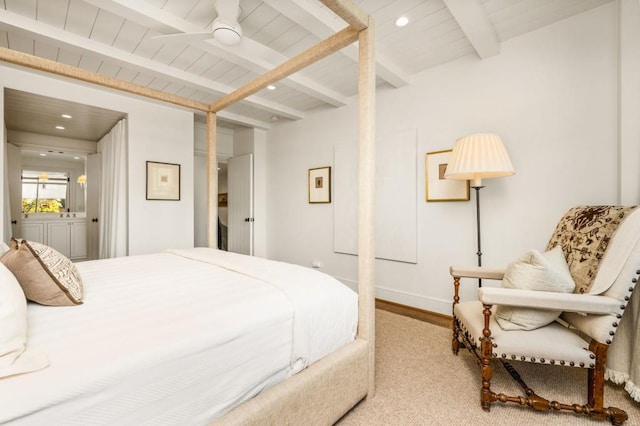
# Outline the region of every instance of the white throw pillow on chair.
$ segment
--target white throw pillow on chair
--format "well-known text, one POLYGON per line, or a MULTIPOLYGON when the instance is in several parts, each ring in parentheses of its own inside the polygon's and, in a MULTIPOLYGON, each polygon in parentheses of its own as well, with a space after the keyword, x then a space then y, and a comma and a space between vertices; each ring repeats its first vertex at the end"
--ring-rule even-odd
MULTIPOLYGON (((507 288, 556 292, 572 293, 576 287, 560 246, 556 246, 551 250, 541 253, 536 250, 531 250, 523 257, 507 266, 502 283, 502 287, 507 288)), ((496 309, 496 320, 503 330, 532 330, 547 325, 559 317, 561 311, 537 309, 499 305, 496 309)))

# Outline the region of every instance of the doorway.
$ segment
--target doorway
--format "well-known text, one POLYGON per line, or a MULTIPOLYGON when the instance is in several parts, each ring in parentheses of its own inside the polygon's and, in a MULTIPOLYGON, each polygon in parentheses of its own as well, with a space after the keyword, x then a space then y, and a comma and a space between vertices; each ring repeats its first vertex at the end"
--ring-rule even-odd
MULTIPOLYGON (((4 211, 12 220, 12 229, 5 228, 5 239, 22 234, 22 223, 25 213, 22 207, 22 153, 31 153, 31 158, 24 161, 50 177, 61 167, 66 174, 69 194, 64 201, 65 205, 58 208, 57 215, 64 213, 62 219, 73 219, 78 231, 61 242, 58 237, 68 235, 51 225, 51 232, 47 232, 47 223, 37 225, 30 230, 46 244, 49 233, 56 246, 69 254, 74 252, 74 260, 83 260, 97 258, 97 252, 91 250, 99 238, 98 214, 87 207, 91 206, 97 207, 98 202, 86 202, 92 191, 98 191, 99 171, 94 170, 95 164, 85 164, 87 157, 97 152, 97 142, 115 126, 126 114, 121 112, 48 97, 5 87, 3 94, 4 104, 5 142, 8 148, 9 163, 14 166, 9 178, 9 204, 11 211, 4 211), (83 251, 77 249, 84 246, 83 251)), ((36 215, 48 214, 37 211, 36 215)), ((32 219, 32 213, 26 213, 32 219)))

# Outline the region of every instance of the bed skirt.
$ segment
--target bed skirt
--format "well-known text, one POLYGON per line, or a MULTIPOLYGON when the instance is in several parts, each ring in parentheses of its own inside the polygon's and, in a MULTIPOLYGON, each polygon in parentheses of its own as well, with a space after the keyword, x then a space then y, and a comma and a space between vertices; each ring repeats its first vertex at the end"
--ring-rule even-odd
POLYGON ((299 425, 303 424, 332 425, 368 394, 368 342, 362 339, 356 339, 355 341, 316 362, 300 373, 273 387, 232 410, 211 424, 217 426, 256 425, 299 425))

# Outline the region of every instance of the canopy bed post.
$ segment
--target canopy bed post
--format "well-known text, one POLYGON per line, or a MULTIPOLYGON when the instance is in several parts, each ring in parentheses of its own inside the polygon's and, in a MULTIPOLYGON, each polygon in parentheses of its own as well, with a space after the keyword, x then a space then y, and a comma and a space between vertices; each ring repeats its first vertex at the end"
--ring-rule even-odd
POLYGON ((283 382, 275 385, 218 418, 213 422, 218 425, 309 424, 333 424, 360 400, 375 395, 375 219, 375 57, 374 20, 361 10, 353 0, 319 0, 347 23, 347 27, 275 68, 253 81, 209 105, 45 59, 0 47, 0 60, 11 63, 87 82, 207 113, 207 243, 211 248, 217 246, 217 192, 218 188, 217 169, 217 112, 249 96, 354 42, 359 41, 358 79, 359 105, 358 119, 359 133, 359 189, 358 328, 356 340, 310 365, 302 371, 283 382))
POLYGON ((359 32, 359 168, 359 214, 358 243, 359 319, 358 336, 368 341, 369 361, 369 382, 368 399, 374 395, 375 387, 375 226, 375 75, 375 45, 374 41, 375 25, 371 18, 367 28, 359 32))
POLYGON ((207 235, 208 247, 213 248, 218 248, 218 189, 217 144, 217 116, 215 112, 207 111, 207 200, 208 205, 207 224, 207 235))

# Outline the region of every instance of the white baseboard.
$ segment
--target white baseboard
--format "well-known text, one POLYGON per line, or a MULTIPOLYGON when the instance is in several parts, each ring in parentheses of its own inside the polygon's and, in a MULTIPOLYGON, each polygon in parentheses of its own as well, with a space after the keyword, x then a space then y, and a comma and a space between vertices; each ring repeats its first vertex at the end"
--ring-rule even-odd
MULTIPOLYGON (((421 309, 427 311, 447 315, 451 315, 452 304, 453 300, 447 300, 432 298, 417 294, 397 290, 379 286, 376 286, 376 297, 383 300, 396 303, 407 306, 421 309)), ((338 277, 334 277, 353 290, 357 292, 358 288, 358 281, 338 277)))

